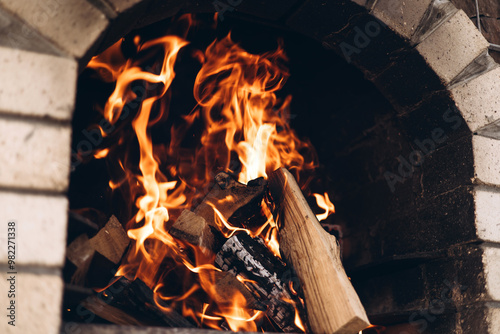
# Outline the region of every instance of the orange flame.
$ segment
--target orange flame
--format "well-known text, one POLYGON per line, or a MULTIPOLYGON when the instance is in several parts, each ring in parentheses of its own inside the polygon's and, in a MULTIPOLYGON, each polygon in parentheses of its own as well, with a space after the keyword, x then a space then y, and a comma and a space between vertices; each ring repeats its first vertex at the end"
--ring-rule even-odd
POLYGON ((325 220, 329 215, 335 212, 335 208, 333 204, 332 204, 330 200, 327 192, 325 192, 323 196, 319 194, 313 194, 316 199, 317 203, 317 205, 325 211, 324 213, 316 215, 316 216, 319 222, 320 221, 325 220))
MULTIPOLYGON (((213 273, 219 270, 213 266, 214 256, 173 238, 168 232, 168 228, 183 209, 191 208, 194 202, 204 195, 204 191, 211 183, 216 172, 222 170, 238 175, 238 180, 243 183, 259 177, 265 177, 279 167, 285 167, 292 171, 298 180, 301 172, 313 170, 316 165, 314 150, 308 142, 299 139, 288 123, 288 116, 291 98, 279 99, 276 94, 283 86, 289 75, 285 65, 287 59, 280 45, 277 50, 259 55, 250 54, 232 41, 230 35, 211 44, 203 54, 199 51, 191 53, 202 65, 195 80, 193 92, 197 105, 165 134, 168 143, 154 143, 151 132, 167 122, 172 86, 176 75, 174 67, 180 52, 188 43, 185 39, 172 35, 144 42, 138 36, 133 40, 137 50, 135 59, 125 59, 121 52, 121 41, 90 61, 88 67, 96 71, 105 82, 115 82, 115 87, 102 110, 103 116, 109 123, 114 124, 133 117, 129 124, 131 131, 124 131, 113 146, 94 152, 94 159, 109 159, 115 168, 108 187, 122 192, 133 209, 127 232, 134 245, 116 274, 139 278, 154 290, 156 300, 168 301, 174 307, 181 304, 184 316, 190 317, 200 325, 218 329, 224 320, 232 330, 258 331, 257 321, 264 316, 262 312, 247 309, 244 296, 240 292, 234 295, 229 306, 219 305, 198 296, 204 292, 209 296, 214 288, 213 273), (201 123, 203 127, 197 148, 186 148, 183 141, 193 126, 201 123), (162 52, 163 57, 159 63, 145 69, 145 59, 151 58, 148 54, 162 52), (176 290, 169 281, 169 276, 176 276, 180 290, 176 290), (134 87, 143 82, 145 92, 140 96, 134 87), (130 152, 138 149, 138 161, 130 152), (194 254, 194 259, 187 250, 194 254)), ((278 232, 271 211, 263 200, 262 213, 267 219, 266 223, 253 231, 245 230, 249 235, 262 237, 273 254, 279 256, 278 232)), ((232 226, 216 207, 212 204, 220 230, 226 238, 244 228, 232 226)), ((319 206, 325 210, 317 219, 323 220, 335 210, 326 193, 325 197, 315 194, 319 206)), ((297 311, 295 321, 298 327, 304 329, 297 311)), ((101 129, 103 136, 107 133, 101 129)))

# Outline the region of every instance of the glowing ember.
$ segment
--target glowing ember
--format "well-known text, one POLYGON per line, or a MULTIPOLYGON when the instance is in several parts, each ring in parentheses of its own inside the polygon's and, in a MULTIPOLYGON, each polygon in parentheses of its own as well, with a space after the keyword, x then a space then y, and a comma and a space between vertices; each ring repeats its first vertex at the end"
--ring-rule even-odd
MULTIPOLYGON (((224 321, 232 330, 257 331, 264 316, 263 312, 246 308, 247 302, 242 294, 236 292, 227 305, 217 304, 209 297, 213 291, 215 272, 219 271, 214 265, 214 255, 172 237, 167 231, 183 209, 189 209, 205 195, 218 171, 225 171, 237 176, 239 181, 245 184, 280 167, 288 168, 300 182, 300 173, 314 169, 316 165, 314 150, 307 141, 300 140, 287 122, 291 98, 279 99, 276 94, 283 86, 289 75, 285 65, 287 59, 282 48, 259 55, 250 54, 232 41, 230 35, 215 41, 203 52, 194 50, 191 55, 200 62, 201 68, 196 77, 193 93, 197 104, 190 112, 181 116, 182 122, 174 122, 164 133, 168 143, 156 143, 152 138, 153 130, 163 129, 169 118, 172 85, 176 74, 174 68, 180 53, 189 43, 183 38, 171 35, 143 43, 138 36, 133 40, 136 48, 133 58, 126 59, 121 52, 121 41, 90 61, 88 67, 96 71, 103 81, 116 84, 102 111, 103 117, 113 125, 131 116, 130 130, 120 132, 114 144, 94 152, 94 159, 113 159, 109 187, 122 193, 134 212, 127 225, 128 235, 134 244, 116 275, 142 279, 154 292, 156 300, 168 301, 173 308, 182 309, 183 315, 191 318, 200 326, 219 328, 224 321), (200 139, 193 149, 185 143, 193 138, 200 139), (134 87, 139 83, 143 84, 142 97, 134 87), (151 55, 162 60, 151 65, 151 55), (192 134, 201 125, 200 135, 192 134), (173 276, 178 283, 170 284, 173 276), (138 158, 131 153, 138 150, 138 158)), ((253 236, 260 236, 272 253, 279 257, 276 223, 267 204, 263 200, 261 213, 267 220, 264 224, 251 230, 232 225, 214 205, 215 221, 226 238, 242 230, 253 236)), ((317 218, 322 221, 335 210, 326 193, 324 197, 315 193, 318 205, 326 211, 317 218)), ((297 311, 294 322, 298 328, 305 329, 297 311)), ((186 15, 181 20, 192 21, 186 15)), ((103 136, 110 135, 101 128, 103 136)))

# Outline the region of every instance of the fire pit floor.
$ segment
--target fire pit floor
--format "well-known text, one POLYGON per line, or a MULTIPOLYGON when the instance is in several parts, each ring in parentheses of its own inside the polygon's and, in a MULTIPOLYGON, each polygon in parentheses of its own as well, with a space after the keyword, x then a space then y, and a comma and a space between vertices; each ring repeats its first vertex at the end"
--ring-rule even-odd
MULTIPOLYGON (((82 334, 91 334, 95 333, 108 334, 214 334, 219 333, 221 331, 191 328, 172 328, 150 327, 123 326, 115 325, 78 324, 67 323, 62 325, 64 329, 67 325, 68 326, 82 334)), ((235 334, 256 334, 258 333, 242 332, 235 332, 235 334)), ((276 333, 267 333, 270 334, 278 334, 276 333)))

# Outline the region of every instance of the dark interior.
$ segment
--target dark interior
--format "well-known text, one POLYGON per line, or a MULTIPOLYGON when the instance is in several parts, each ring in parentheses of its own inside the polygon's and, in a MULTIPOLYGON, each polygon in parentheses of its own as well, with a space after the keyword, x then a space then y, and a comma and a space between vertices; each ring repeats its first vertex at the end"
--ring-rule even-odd
MULTIPOLYGON (((402 160, 415 148, 414 139, 428 136, 427 132, 443 120, 422 117, 422 122, 397 113, 371 82, 365 79, 363 73, 332 51, 325 49, 317 42, 293 32, 230 17, 218 22, 216 29, 212 29, 212 15, 198 15, 200 26, 191 29, 187 38, 192 42, 192 48, 204 48, 216 38, 224 37, 229 32, 248 52, 257 53, 273 50, 281 39, 289 59, 290 78, 280 94, 293 96, 290 113, 290 122, 299 135, 310 139, 317 151, 320 165, 310 186, 311 191, 322 193, 327 190, 337 210, 324 224, 325 228, 339 237, 342 247, 344 265, 373 323, 390 326, 408 322, 408 317, 417 310, 422 308, 430 297, 428 281, 423 279, 423 272, 429 271, 428 267, 439 266, 446 247, 446 233, 434 234, 440 220, 439 215, 433 216, 427 200, 433 198, 431 180, 426 180, 428 188, 422 189, 422 181, 418 176, 423 165, 417 166, 412 176, 396 184, 394 192, 389 185, 385 173, 396 171, 402 160), (422 212, 429 219, 419 219, 422 212)), ((76 165, 71 174, 69 197, 71 209, 92 208, 97 210, 84 213, 102 225, 110 215, 115 214, 122 222, 130 219, 130 210, 124 206, 119 195, 111 193, 107 185, 109 177, 104 159, 76 165)), ((73 143, 78 143, 83 137, 82 131, 101 117, 95 109, 96 103, 102 105, 113 87, 98 80, 92 70, 84 70, 79 78, 77 104, 73 121, 73 143)), ((195 105, 191 90, 199 65, 187 55, 191 47, 187 47, 176 66, 177 75, 173 86, 171 111, 172 123, 182 112, 189 112, 195 105)), ((131 52, 126 47, 137 33, 147 39, 160 36, 172 30, 170 18, 134 31, 125 37, 123 53, 131 52)), ((458 142, 467 132, 467 126, 462 124, 458 130, 453 129, 452 139, 448 143, 458 142)), ((429 323, 437 329, 449 320, 442 316, 438 321, 429 323)), ((69 312, 64 312, 64 320, 79 321, 69 312)), ((65 305, 71 304, 71 294, 66 292, 65 305)), ((128 131, 131 124, 122 124, 119 131, 128 131)), ((154 140, 167 140, 159 133, 153 135, 154 140)), ((453 313, 453 306, 446 305, 446 313, 453 313)), ((432 159, 427 159, 428 168, 433 168, 432 159)), ((73 235, 70 223, 68 235, 73 235)), ((445 128, 446 133, 451 132, 451 128, 445 128)))

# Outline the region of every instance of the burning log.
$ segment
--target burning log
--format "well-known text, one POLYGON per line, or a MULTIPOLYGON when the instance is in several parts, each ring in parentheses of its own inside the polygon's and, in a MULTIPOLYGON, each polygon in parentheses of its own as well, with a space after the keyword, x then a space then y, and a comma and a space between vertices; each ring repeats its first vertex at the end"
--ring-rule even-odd
POLYGON ((269 178, 271 194, 277 206, 281 226, 279 230, 280 250, 286 261, 292 265, 298 275, 304 295, 310 328, 315 333, 343 333, 347 334, 356 333, 370 325, 363 307, 342 266, 338 244, 334 236, 328 234, 321 226, 310 208, 293 176, 285 168, 280 168, 271 174, 269 178))
POLYGON ((216 233, 211 226, 207 224, 204 218, 188 210, 184 210, 170 229, 169 232, 172 236, 178 239, 211 251, 214 251, 216 247, 216 238, 214 234, 216 233))
POLYGON ((122 276, 97 295, 88 298, 81 304, 86 308, 100 317, 116 324, 137 324, 158 325, 170 327, 193 327, 195 326, 186 319, 163 300, 154 298, 154 292, 143 282, 139 278, 132 281, 122 276), (115 310, 119 310, 119 313, 114 314, 115 310))
POLYGON ((71 282, 78 285, 85 285, 86 281, 91 286, 102 286, 106 284, 113 275, 113 269, 118 265, 130 242, 128 237, 122 226, 115 216, 111 216, 106 225, 93 237, 89 240, 87 235, 83 234, 76 238, 68 247, 66 252, 68 260, 76 266, 76 270, 72 276, 71 282))
POLYGON ((211 270, 209 271, 204 270, 200 272, 201 280, 201 286, 216 303, 221 309, 232 306, 234 296, 237 294, 241 294, 245 299, 246 303, 245 307, 250 309, 263 311, 266 310, 266 306, 257 299, 254 296, 251 291, 232 274, 227 272, 211 270))
POLYGON ((268 305, 266 315, 280 328, 285 332, 302 332, 294 323, 295 317, 295 309, 293 305, 288 302, 295 298, 289 289, 290 281, 286 278, 292 276, 285 264, 272 254, 260 238, 252 238, 244 233, 230 237, 217 255, 215 262, 217 266, 223 270, 231 273, 235 276, 240 276, 244 281, 245 286, 262 302, 268 305))
MULTIPOLYGON (((240 183, 235 180, 227 173, 221 172, 215 176, 216 183, 212 189, 194 211, 198 215, 204 218, 210 226, 217 227, 214 208, 218 210, 223 217, 226 217, 228 222, 233 222, 237 225, 245 227, 249 224, 259 224, 254 218, 260 219, 259 215, 260 211, 260 205, 267 188, 267 183, 262 177, 251 181, 246 185, 240 183)), ((265 220, 260 223, 265 223, 265 220)))
POLYGON ((96 296, 92 296, 81 302, 82 306, 93 313, 101 318, 118 325, 144 326, 147 325, 143 323, 127 313, 119 309, 108 304, 101 299, 96 296))

